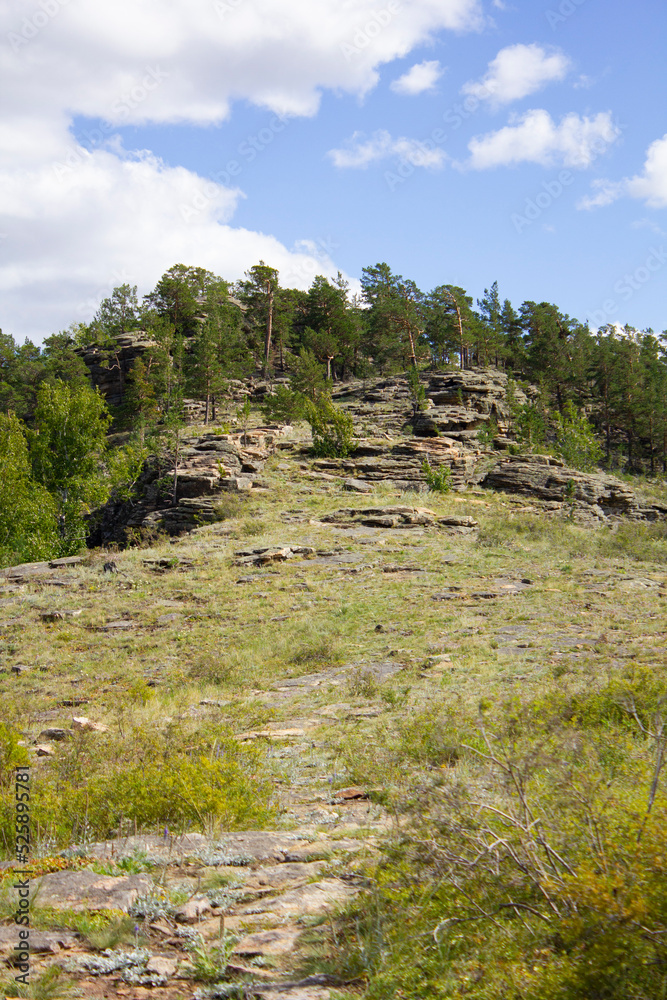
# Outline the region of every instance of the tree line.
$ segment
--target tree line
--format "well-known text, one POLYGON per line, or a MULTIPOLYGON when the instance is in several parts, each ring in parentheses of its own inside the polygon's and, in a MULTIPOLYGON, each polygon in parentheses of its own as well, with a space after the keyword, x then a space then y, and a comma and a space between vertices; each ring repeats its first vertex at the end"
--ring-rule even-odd
POLYGON ((345 279, 315 276, 308 291, 282 287, 278 271, 261 261, 233 284, 203 268, 178 264, 166 271, 149 294, 139 300, 136 287, 121 285, 103 300, 93 320, 48 337, 41 348, 28 342, 19 347, 10 336, 0 333, 0 410, 14 413, 30 426, 34 421, 40 386, 60 380, 73 387, 89 380, 81 349, 95 345, 105 367, 117 370, 123 405, 113 414, 116 424, 140 431, 176 413, 185 397, 202 401, 205 422, 215 418, 232 380, 260 373, 267 378, 316 368, 328 385, 351 377, 362 378, 435 366, 468 368, 495 365, 540 389, 529 414, 522 417, 531 424, 531 441, 538 441, 546 423, 575 410, 589 417, 598 432, 608 467, 655 473, 667 470, 667 333, 609 326, 593 331, 549 302, 524 301, 517 310, 508 299, 501 300, 496 281, 476 301, 461 287, 444 283, 427 292, 383 263, 362 269, 360 295, 352 295, 345 279), (118 337, 143 330, 148 347, 127 372, 123 370, 118 337))

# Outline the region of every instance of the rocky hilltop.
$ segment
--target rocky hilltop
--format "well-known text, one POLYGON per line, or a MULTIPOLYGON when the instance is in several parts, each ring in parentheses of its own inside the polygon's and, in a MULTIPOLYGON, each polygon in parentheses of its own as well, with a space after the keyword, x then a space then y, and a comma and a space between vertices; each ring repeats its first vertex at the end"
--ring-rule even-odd
MULTIPOLYGON (((423 376, 425 397, 419 409, 413 403, 408 380, 403 376, 351 382, 335 387, 333 400, 352 415, 357 438, 348 458, 311 458, 309 437, 291 427, 279 425, 226 434, 219 430, 187 436, 175 462, 173 457, 149 458, 137 483, 133 500, 109 503, 98 516, 88 542, 95 545, 122 544, 156 530, 176 535, 217 519, 216 502, 226 493, 246 494, 265 488, 261 475, 266 461, 277 453, 296 462, 302 477, 338 484, 352 492, 369 493, 380 484, 397 491, 419 493, 427 489, 425 463, 433 469, 448 468, 452 489, 460 491, 473 486, 534 498, 546 513, 566 508, 580 519, 597 521, 618 517, 654 520, 667 513, 661 506, 643 503, 628 485, 609 475, 581 473, 550 456, 508 454, 514 443, 511 429, 507 374, 493 368, 468 371, 434 372, 423 376), (482 444, 479 431, 492 426, 493 440, 482 444)), ((260 402, 272 388, 270 382, 252 379, 234 387, 238 394, 260 402)), ((528 400, 522 389, 512 388, 518 403, 528 400)), ((111 392, 118 388, 118 372, 114 383, 99 383, 111 392)), ((127 346, 128 356, 142 348, 139 342, 127 346)))

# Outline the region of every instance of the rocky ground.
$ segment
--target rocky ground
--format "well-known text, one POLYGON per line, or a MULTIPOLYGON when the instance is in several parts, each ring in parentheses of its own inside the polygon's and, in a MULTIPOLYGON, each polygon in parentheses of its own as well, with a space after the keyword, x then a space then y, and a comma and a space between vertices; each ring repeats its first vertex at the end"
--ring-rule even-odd
MULTIPOLYGON (((457 411, 439 438, 393 437, 379 453, 379 424, 394 436, 406 413, 382 387, 347 387, 350 407, 378 407, 374 432, 345 463, 310 460, 302 437, 284 429, 255 429, 248 439, 206 431, 191 435, 181 461, 177 507, 162 507, 149 474, 133 514, 136 527, 159 524, 167 533, 143 548, 108 548, 120 526, 132 525, 127 509, 108 511, 106 547, 79 558, 5 569, 0 580, 0 694, 9 716, 19 714, 35 775, 57 766, 78 739, 92 747, 131 725, 160 733, 173 722, 229 731, 241 747, 254 747, 271 781, 272 818, 266 829, 229 830, 211 821, 194 829, 122 830, 105 841, 81 836, 63 852, 44 832, 34 831, 32 918, 33 980, 51 965, 61 966, 84 997, 214 998, 234 996, 310 1000, 359 995, 360 985, 330 962, 326 945, 336 913, 352 902, 364 885, 363 865, 397 829, 390 798, 434 770, 415 753, 414 769, 396 774, 382 748, 419 725, 434 704, 468 704, 555 684, 565 689, 587 688, 631 663, 647 667, 664 660, 665 548, 654 528, 666 512, 657 495, 644 500, 622 482, 575 473, 552 461, 489 454, 463 438, 472 424, 457 411), (450 495, 427 492, 419 474, 423 443, 473 470, 450 495), (118 940, 93 933, 82 917, 103 911, 115 914, 118 940), (188 500, 211 504, 210 518, 179 520, 188 500)), ((0 951, 10 976, 17 931, 12 922, 11 863, 5 864, 0 951)), ((496 405, 478 378, 473 387, 486 417, 496 405)), ((440 379, 441 407, 459 390, 440 379)))

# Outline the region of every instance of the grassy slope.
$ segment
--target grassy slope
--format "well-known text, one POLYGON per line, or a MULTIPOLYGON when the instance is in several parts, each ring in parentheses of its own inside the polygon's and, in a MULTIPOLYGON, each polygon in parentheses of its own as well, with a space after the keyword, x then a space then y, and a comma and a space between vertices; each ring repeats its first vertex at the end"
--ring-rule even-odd
MULTIPOLYGON (((266 747, 238 751, 223 800, 212 797, 196 815, 176 811, 167 817, 143 808, 137 782, 124 785, 121 821, 160 828, 165 821, 214 831, 217 826, 293 825, 292 797, 358 782, 370 788, 406 836, 398 853, 372 872, 375 925, 342 918, 338 935, 314 946, 315 966, 325 961, 368 984, 372 996, 577 996, 520 986, 520 966, 535 967, 534 950, 553 948, 528 921, 524 940, 514 932, 518 921, 471 925, 480 939, 471 952, 443 927, 445 950, 433 944, 433 929, 450 913, 470 919, 441 887, 447 866, 412 849, 419 840, 459 844, 471 810, 452 799, 454 786, 476 788, 484 802, 511 802, 502 766, 479 756, 485 749, 480 728, 514 749, 519 769, 533 750, 529 792, 539 800, 537 780, 556 814, 560 762, 568 759, 570 776, 603 734, 634 766, 611 765, 593 751, 587 770, 601 779, 612 772, 626 811, 642 815, 656 744, 629 724, 620 689, 637 698, 640 722, 647 719, 665 685, 664 599, 667 541, 661 528, 632 524, 595 530, 526 510, 529 505, 479 491, 444 496, 432 493, 416 501, 441 514, 473 515, 481 524, 479 537, 459 537, 436 529, 347 532, 311 522, 337 507, 411 503, 382 487, 363 499, 343 492, 338 486, 308 479, 276 457, 266 468, 270 491, 250 498, 227 521, 174 542, 116 554, 117 575, 101 572, 108 553, 93 553, 66 588, 30 583, 3 593, 2 663, 30 666, 22 675, 0 674, 3 720, 31 741, 47 726, 69 725, 74 713, 108 725, 109 733, 85 735, 58 747, 55 758, 35 761, 34 780, 42 790, 37 849, 47 854, 72 839, 103 837, 119 817, 94 806, 94 798, 110 795, 103 777, 126 760, 125 778, 136 760, 162 759, 182 768, 193 751, 208 757, 215 745, 236 746, 230 734, 312 718, 313 760, 277 754, 266 747), (231 565, 235 550, 274 543, 310 545, 357 561, 295 559, 260 571, 231 565), (345 666, 346 674, 284 701, 272 694, 277 681, 345 666), (503 980, 487 972, 498 959, 497 931, 522 957, 503 980), (519 596, 488 599, 470 597, 504 579, 533 581, 519 596), (316 715, 333 702, 371 710, 368 718, 316 715), (143 562, 160 556, 192 560, 192 566, 158 571, 143 562), (401 667, 389 680, 379 682, 371 667, 380 662, 401 667), (89 793, 62 806, 63 792, 88 784, 89 793), (77 617, 45 621, 42 612, 81 610, 77 617), (442 816, 460 808, 460 825, 448 832, 442 816), (134 627, 102 632, 102 626, 120 618, 134 627), (532 704, 521 725, 510 718, 532 704), (574 735, 581 741, 573 762, 570 752, 574 735), (626 792, 641 789, 629 806, 626 792), (544 719, 555 720, 545 736, 544 719)), ((467 885, 477 909, 496 905, 484 879, 467 885)), ((577 860, 586 851, 569 838, 577 860)), ((661 790, 654 811, 665 807, 661 790)))

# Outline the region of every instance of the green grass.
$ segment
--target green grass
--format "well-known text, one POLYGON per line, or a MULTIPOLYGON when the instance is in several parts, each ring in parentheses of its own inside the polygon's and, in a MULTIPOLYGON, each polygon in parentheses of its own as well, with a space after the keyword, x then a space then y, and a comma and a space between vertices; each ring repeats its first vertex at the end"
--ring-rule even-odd
MULTIPOLYGON (((663 856, 664 774, 660 774, 654 807, 635 851, 655 764, 655 740, 645 732, 666 710, 664 599, 666 539, 664 523, 585 527, 563 517, 524 512, 510 498, 479 491, 408 498, 381 484, 372 497, 355 498, 332 484, 281 471, 272 461, 264 474, 271 490, 260 499, 221 499, 226 536, 213 525, 185 538, 114 554, 120 573, 111 577, 100 572, 108 553, 93 553, 89 564, 72 572, 70 588, 48 588, 36 579, 4 594, 1 661, 33 666, 26 674, 0 673, 2 789, 0 844, 8 858, 13 846, 11 767, 48 726, 70 727, 72 715, 85 715, 109 728, 54 744, 54 757, 33 759, 34 836, 37 853, 53 854, 56 847, 144 829, 217 833, 233 828, 294 827, 297 822, 274 790, 297 791, 319 803, 329 789, 357 783, 370 790, 369 818, 385 815, 384 845, 360 866, 368 892, 350 910, 312 930, 312 968, 356 981, 356 996, 484 1000, 658 1000, 662 987, 663 856), (559 918, 497 908, 510 899, 542 911, 542 890, 506 852, 493 872, 468 864, 483 835, 504 837, 517 850, 529 847, 517 828, 516 780, 523 781, 551 843, 576 874, 555 889, 559 918), (318 522, 335 508, 425 502, 437 514, 472 515, 480 521, 479 537, 450 535, 436 529, 350 534, 318 522), (298 558, 261 570, 233 565, 235 551, 249 547, 253 545, 301 544, 361 554, 360 562, 338 565, 298 558), (310 723, 302 742, 238 744, 237 735, 257 728, 299 726, 310 723), (470 597, 504 579, 533 581, 519 596, 483 600, 470 597), (142 560, 156 557, 192 559, 194 566, 156 574, 142 560), (39 614, 56 609, 81 609, 79 616, 48 623, 39 614), (624 954, 637 955, 634 972, 614 953, 614 933, 624 954), (288 687, 283 682, 317 674, 317 687, 288 687), (383 573, 400 564, 421 566, 421 574, 383 573), (115 633, 102 628, 120 618, 135 626, 115 633), (602 847, 591 847, 592 816, 599 825, 602 847), (397 668, 378 680, 377 663, 397 668), (594 969, 603 987, 597 990, 585 968, 594 969), (619 971, 611 984, 604 977, 616 961, 619 971), (515 817, 505 825, 490 806, 515 817), (632 922, 640 907, 644 938, 632 922), (427 665, 440 652, 451 662, 427 665), (178 620, 160 625, 161 616, 176 613, 178 620), (479 906, 495 916, 477 920, 479 906), (338 722, 325 713, 335 703, 338 722)), ((124 942, 126 923, 89 917, 77 927, 93 947, 124 942)), ((201 957, 203 978, 219 974, 215 956, 201 957)), ((367 829, 339 827, 337 835, 369 837, 367 829)), ((140 859, 128 860, 113 871, 138 870, 140 859)), ((226 890, 209 871, 204 888, 226 890)), ((11 899, 1 915, 11 920, 11 899)))

